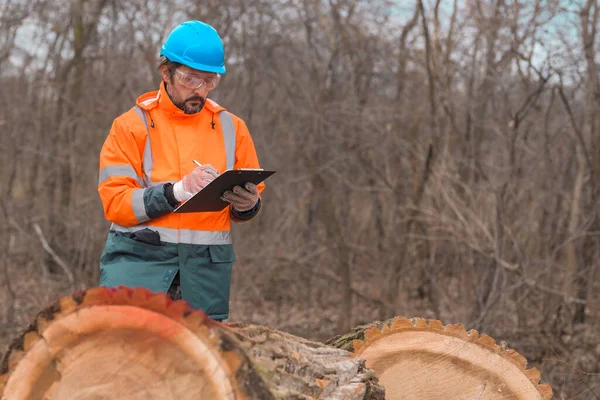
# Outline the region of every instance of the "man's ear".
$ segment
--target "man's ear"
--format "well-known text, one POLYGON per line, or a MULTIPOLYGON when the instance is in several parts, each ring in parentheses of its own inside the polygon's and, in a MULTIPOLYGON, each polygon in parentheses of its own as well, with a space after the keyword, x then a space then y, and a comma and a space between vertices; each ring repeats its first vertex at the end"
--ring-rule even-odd
POLYGON ((162 64, 159 68, 162 78, 165 82, 170 83, 170 75, 167 66, 163 65, 162 64))

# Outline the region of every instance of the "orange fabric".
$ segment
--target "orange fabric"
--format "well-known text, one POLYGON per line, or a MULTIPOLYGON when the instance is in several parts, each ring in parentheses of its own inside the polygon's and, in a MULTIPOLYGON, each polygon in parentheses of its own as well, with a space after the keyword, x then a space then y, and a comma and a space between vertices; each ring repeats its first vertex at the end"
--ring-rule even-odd
MULTIPOLYGON (((178 181, 195 168, 194 159, 203 164, 211 164, 221 173, 226 170, 226 155, 220 118, 218 112, 225 109, 209 99, 199 113, 188 115, 174 105, 167 94, 163 83, 158 91, 147 93, 138 98, 137 104, 146 111, 150 132, 153 162, 151 177, 153 182, 178 181), (215 129, 210 125, 214 118, 215 129), (155 127, 150 127, 152 120, 155 127)), ((135 110, 131 109, 116 119, 100 153, 100 167, 131 165, 139 177, 144 177, 142 161, 147 134, 146 127, 135 110)), ((133 190, 142 186, 134 179, 127 177, 111 177, 100 184, 98 189, 104 208, 106 218, 119 225, 130 226, 138 224, 131 207, 131 198, 133 190)), ((220 231, 230 230, 230 216, 229 207, 219 212, 180 214, 169 213, 144 224, 169 228, 220 231)), ((236 151, 234 168, 260 168, 252 138, 243 120, 230 112, 236 132, 236 151)), ((264 190, 264 184, 259 184, 259 191, 264 190)))

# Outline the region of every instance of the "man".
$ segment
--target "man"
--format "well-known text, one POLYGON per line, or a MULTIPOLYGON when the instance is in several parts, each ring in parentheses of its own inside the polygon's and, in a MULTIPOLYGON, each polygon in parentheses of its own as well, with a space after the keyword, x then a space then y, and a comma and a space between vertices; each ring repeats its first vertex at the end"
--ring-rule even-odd
POLYGON ((244 122, 207 97, 219 82, 221 75, 225 73, 223 44, 217 32, 211 26, 199 21, 189 21, 181 24, 172 31, 162 47, 159 70, 163 80, 159 90, 139 96, 135 107, 116 118, 100 153, 99 193, 106 218, 112 223, 101 259, 100 285, 111 287, 122 285, 133 287, 142 286, 156 292, 167 292, 174 298, 182 298, 195 308, 203 309, 212 319, 221 320, 228 318, 231 269, 235 258, 230 235, 230 221, 246 221, 255 217, 261 208, 260 194, 265 186, 247 183, 223 194, 222 198, 231 205, 221 212, 188 213, 178 214, 172 212, 179 204, 200 190, 225 170, 237 168, 260 168, 252 138, 244 122))

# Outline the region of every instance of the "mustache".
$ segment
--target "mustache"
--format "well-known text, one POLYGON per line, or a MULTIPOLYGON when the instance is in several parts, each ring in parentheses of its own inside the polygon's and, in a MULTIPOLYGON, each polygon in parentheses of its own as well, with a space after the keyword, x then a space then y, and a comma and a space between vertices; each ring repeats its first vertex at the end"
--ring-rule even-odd
POLYGON ((206 99, 200 96, 193 96, 186 99, 186 102, 191 101, 200 101, 203 105, 206 99))

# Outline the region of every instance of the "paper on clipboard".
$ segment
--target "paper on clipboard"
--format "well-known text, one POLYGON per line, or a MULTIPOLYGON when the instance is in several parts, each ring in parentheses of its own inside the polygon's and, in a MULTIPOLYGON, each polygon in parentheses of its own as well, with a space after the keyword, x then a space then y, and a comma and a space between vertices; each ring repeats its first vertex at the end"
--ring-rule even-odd
POLYGON ((231 204, 220 199, 223 193, 228 190, 232 190, 235 185, 242 185, 247 182, 251 182, 257 185, 275 173, 277 171, 272 170, 254 169, 236 169, 225 171, 205 187, 179 206, 173 212, 178 213, 204 212, 215 211, 220 211, 231 204))

